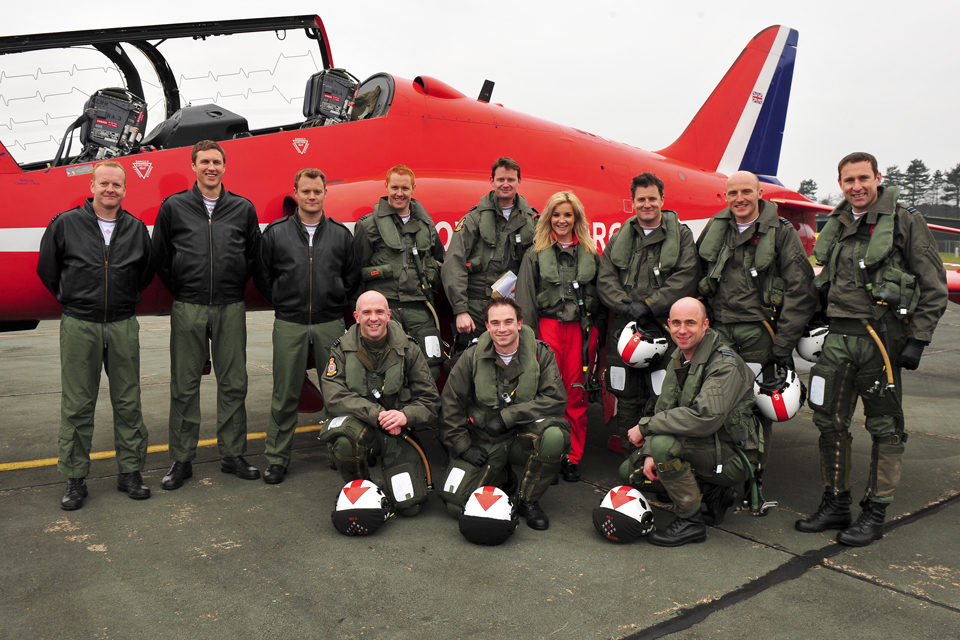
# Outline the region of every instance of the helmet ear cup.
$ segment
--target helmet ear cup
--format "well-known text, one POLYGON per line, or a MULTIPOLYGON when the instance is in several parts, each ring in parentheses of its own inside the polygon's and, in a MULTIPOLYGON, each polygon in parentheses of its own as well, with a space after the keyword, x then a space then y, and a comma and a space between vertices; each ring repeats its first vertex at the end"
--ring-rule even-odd
POLYGON ((661 361, 668 348, 668 341, 660 332, 649 329, 640 329, 636 322, 629 322, 621 332, 618 341, 618 352, 623 362, 634 368, 643 369, 654 367, 661 361))
POLYGON ((654 529, 654 517, 647 501, 637 489, 626 486, 617 486, 610 490, 604 497, 599 507, 593 510, 593 524, 600 535, 615 543, 625 543, 634 542, 654 529))
POLYGON ((470 495, 458 520, 460 532, 470 543, 488 546, 496 546, 502 544, 512 535, 519 525, 519 520, 513 500, 501 489, 490 485, 478 488, 470 495))
POLYGON ((758 374, 754 382, 754 391, 756 395, 756 407, 762 415, 775 422, 783 422, 789 420, 796 415, 806 398, 806 389, 795 370, 782 370, 785 374, 768 380, 761 380, 762 373, 758 374))
POLYGON ((368 480, 356 480, 346 484, 339 493, 336 507, 331 513, 331 518, 335 529, 343 535, 352 536, 362 536, 374 534, 384 523, 387 519, 394 515, 393 508, 390 500, 377 485, 368 480))

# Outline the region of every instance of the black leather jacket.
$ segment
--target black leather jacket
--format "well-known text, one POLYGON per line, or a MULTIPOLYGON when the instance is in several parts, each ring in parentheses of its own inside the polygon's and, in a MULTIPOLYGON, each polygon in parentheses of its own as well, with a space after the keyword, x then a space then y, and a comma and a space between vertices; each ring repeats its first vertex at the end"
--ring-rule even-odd
POLYGON ((41 239, 37 272, 43 284, 63 306, 62 314, 81 320, 93 322, 113 322, 133 317, 142 292, 150 283, 154 277, 149 235, 143 222, 121 208, 108 251, 92 205, 92 198, 88 198, 83 206, 59 214, 52 219, 41 239))
POLYGON ((160 206, 153 233, 153 250, 158 274, 176 300, 192 304, 211 305, 231 304, 242 301, 246 284, 253 272, 260 235, 259 224, 254 206, 250 201, 223 188, 210 218, 200 192, 196 184, 193 188, 167 197, 160 206))
POLYGON ((271 223, 263 232, 259 254, 258 270, 254 277, 258 290, 275 309, 276 318, 304 325, 329 322, 343 317, 344 308, 353 303, 360 286, 360 267, 356 258, 352 234, 344 225, 323 215, 315 231, 312 248, 309 244, 309 235, 298 215, 294 213, 271 223))

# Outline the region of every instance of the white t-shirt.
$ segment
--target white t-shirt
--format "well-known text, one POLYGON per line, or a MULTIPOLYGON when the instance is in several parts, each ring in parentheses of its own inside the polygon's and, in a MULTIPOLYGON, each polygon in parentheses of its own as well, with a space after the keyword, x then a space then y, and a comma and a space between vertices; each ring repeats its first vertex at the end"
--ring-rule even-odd
POLYGON ((108 220, 97 216, 97 221, 103 235, 105 245, 109 247, 110 243, 111 237, 116 225, 116 219, 108 220))
POLYGON ((304 226, 308 232, 309 236, 309 246, 313 247, 312 246, 315 232, 319 223, 313 224, 308 224, 304 223, 304 226))
POLYGON ((208 212, 208 217, 212 217, 212 213, 219 198, 211 199, 205 196, 202 196, 203 200, 208 212))
POLYGON ((738 227, 740 233, 742 233, 752 225, 758 219, 759 215, 752 220, 746 223, 740 224, 742 223, 736 223, 738 227))
POLYGON ((410 219, 411 215, 408 211, 408 214, 404 216, 403 215, 399 215, 400 218, 403 224, 407 224, 410 219))
POLYGON ((658 225, 654 227, 645 227, 641 225, 641 229, 643 230, 645 236, 650 234, 650 233, 654 231, 662 225, 658 225))
POLYGON ((505 218, 505 219, 509 220, 509 218, 511 214, 514 207, 514 205, 509 206, 511 207, 502 207, 502 211, 505 218))
POLYGON ((863 217, 867 212, 857 213, 856 213, 851 210, 851 212, 855 221, 859 221, 859 219, 863 217))
POLYGON ((509 365, 513 358, 516 354, 518 350, 516 350, 509 354, 503 354, 498 352, 499 356, 505 365, 509 365))

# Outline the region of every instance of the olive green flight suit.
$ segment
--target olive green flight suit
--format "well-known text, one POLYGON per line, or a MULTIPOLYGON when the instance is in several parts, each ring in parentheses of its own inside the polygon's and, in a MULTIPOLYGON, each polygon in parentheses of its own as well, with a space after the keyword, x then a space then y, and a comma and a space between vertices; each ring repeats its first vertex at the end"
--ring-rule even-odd
POLYGON ((478 342, 467 349, 449 374, 442 394, 438 438, 450 455, 451 461, 438 492, 452 516, 458 516, 471 493, 478 487, 503 483, 505 467, 509 464, 523 466, 518 493, 519 500, 533 502, 543 496, 560 467, 561 459, 570 446, 569 425, 563 417, 566 406, 566 394, 553 351, 547 344, 537 340, 529 327, 523 326, 520 332, 520 347, 508 366, 500 358, 488 333, 482 334, 478 342), (478 468, 458 457, 471 446, 482 447, 488 454, 488 463, 478 468), (494 439, 479 427, 499 413, 509 431, 494 439))
POLYGON ((687 226, 680 223, 676 212, 662 210, 663 223, 646 236, 635 215, 627 219, 620 230, 610 238, 602 254, 598 271, 597 288, 601 300, 613 313, 610 325, 606 378, 607 389, 617 397, 617 426, 624 455, 628 457, 635 448, 626 435, 645 412, 649 413, 657 395, 650 376, 665 367, 666 356, 659 366, 643 370, 634 369, 620 359, 617 346, 621 331, 630 320, 625 315, 630 302, 643 301, 647 303, 668 342, 668 355, 674 346, 665 327, 670 308, 680 298, 695 295, 700 275, 700 267, 693 235, 687 226), (617 266, 612 256, 617 252, 618 242, 632 235, 632 246, 627 253, 629 260, 625 266, 617 266), (669 244, 678 248, 675 261, 668 270, 663 263, 675 260, 663 251, 669 244), (623 232, 632 226, 632 234, 623 232))
MULTIPOLYGON (((880 186, 878 201, 858 220, 853 217, 851 205, 845 201, 830 214, 839 226, 836 252, 831 251, 828 227, 821 233, 814 252, 825 269, 816 277, 822 296, 826 296, 830 330, 817 363, 810 372, 809 404, 814 411, 814 422, 821 433, 819 441, 822 478, 826 491, 837 494, 850 490, 851 438, 849 431, 852 414, 859 396, 864 402, 865 426, 873 440, 866 498, 877 503, 891 503, 899 481, 906 434, 902 404, 901 368, 896 364, 900 351, 909 337, 929 343, 948 300, 945 270, 934 238, 920 212, 898 205, 899 188, 880 186), (871 241, 882 236, 892 237, 892 256, 915 281, 898 276, 898 282, 913 281, 919 296, 912 314, 899 314, 897 303, 879 304, 865 287, 859 260, 871 254, 871 241), (866 330, 865 320, 882 336, 886 329, 886 342, 896 389, 888 389, 882 352, 866 330), (892 221, 893 228, 888 235, 880 231, 892 221)), ((869 276, 883 276, 886 261, 869 270, 869 276)), ((880 288, 874 281, 873 291, 880 288)))
POLYGON ((58 440, 59 455, 58 472, 66 478, 86 478, 89 472, 95 408, 103 369, 107 369, 113 416, 117 464, 120 473, 142 471, 145 465, 148 445, 148 431, 143 420, 141 406, 140 373, 139 324, 136 317, 114 322, 94 323, 62 315, 60 324, 61 390, 61 421, 58 440))
MULTIPOLYGON (((769 361, 772 346, 776 344, 792 351, 816 309, 816 290, 813 283, 813 271, 795 227, 778 217, 776 203, 760 200, 758 218, 744 231, 740 232, 734 215, 728 207, 708 221, 697 243, 705 276, 701 283, 701 294, 705 295, 714 319, 712 327, 746 362, 765 367, 769 361), (721 225, 724 230, 719 260, 708 261, 704 256, 704 243, 714 231, 714 225, 721 225), (775 332, 775 340, 764 325, 764 320, 775 332), (755 279, 751 274, 750 269, 759 269, 755 279)), ((764 437, 764 451, 759 463, 765 467, 772 441, 772 421, 764 416, 760 416, 764 437)), ((710 248, 714 252, 719 249, 716 245, 710 248)))
POLYGON ((424 353, 435 380, 439 379, 444 355, 440 330, 426 303, 432 304, 433 294, 440 286, 439 266, 444 260, 444 250, 432 218, 417 200, 411 199, 409 220, 404 224, 386 198, 382 197, 371 214, 364 215, 356 224, 354 231, 355 250, 361 269, 362 291, 374 290, 383 294, 393 311, 392 320, 400 324, 405 332, 417 341, 424 353))
POLYGON ((476 326, 473 338, 484 332, 483 310, 491 296, 493 284, 509 270, 518 275, 524 253, 532 245, 538 214, 520 194, 516 196, 509 220, 505 218, 495 193, 491 191, 456 224, 441 272, 445 292, 455 315, 468 311, 476 326))
POLYGON ((384 489, 398 511, 413 516, 427 499, 426 467, 417 449, 400 435, 391 435, 379 426, 378 416, 382 410, 400 410, 407 416, 407 424, 400 433, 415 439, 415 431, 426 427, 437 417, 439 394, 423 354, 414 340, 396 323, 391 321, 388 326, 386 344, 378 362, 374 362, 361 341, 360 325, 354 325, 332 346, 330 358, 320 376, 321 388, 328 417, 320 434, 321 441, 330 444, 344 483, 359 479, 370 479, 369 458, 380 460, 384 479, 384 489))
POLYGON ((643 487, 643 459, 652 455, 661 481, 676 506, 675 511, 680 518, 689 518, 699 511, 702 496, 695 477, 712 484, 731 486, 743 484, 751 475, 750 462, 736 451, 739 447, 749 459, 762 449, 762 441, 754 417, 753 375, 743 360, 725 344, 712 329, 708 329, 687 365, 680 350, 676 349, 668 363, 666 376, 654 416, 641 418, 640 428, 646 442, 620 468, 620 478, 638 487, 643 487))

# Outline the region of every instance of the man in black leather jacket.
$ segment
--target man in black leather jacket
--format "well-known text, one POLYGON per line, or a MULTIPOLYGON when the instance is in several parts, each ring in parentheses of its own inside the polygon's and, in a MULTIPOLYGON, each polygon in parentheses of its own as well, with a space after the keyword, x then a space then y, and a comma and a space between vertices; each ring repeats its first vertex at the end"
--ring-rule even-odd
POLYGON ((244 479, 260 478, 259 470, 243 458, 246 448, 246 423, 245 400, 247 389, 244 289, 253 270, 260 233, 255 209, 250 201, 226 190, 221 184, 225 168, 225 155, 220 144, 207 140, 196 143, 192 151, 192 166, 198 179, 192 189, 171 195, 161 203, 153 233, 153 248, 159 276, 175 298, 171 313, 171 402, 169 424, 170 456, 174 463, 160 485, 167 490, 178 489, 192 474, 192 463, 199 438, 200 416, 199 395, 201 376, 207 357, 211 354, 218 387, 217 437, 221 456, 221 470, 244 479))
POLYGON ((273 222, 264 230, 260 246, 258 267, 254 277, 257 288, 276 310, 273 331, 273 395, 265 445, 265 456, 269 465, 262 476, 267 484, 281 483, 289 467, 299 401, 309 355, 313 353, 318 372, 327 364, 332 344, 345 333, 344 310, 354 304, 360 282, 360 269, 355 254, 352 234, 343 224, 326 216, 323 210, 326 194, 326 177, 318 168, 299 170, 294 179, 294 195, 298 204, 296 212, 273 222))
POLYGON ((54 217, 41 240, 37 272, 43 284, 63 306, 60 327, 61 378, 62 382, 58 472, 69 480, 60 505, 65 511, 82 508, 87 492, 85 478, 89 471, 95 409, 102 367, 108 373, 119 474, 117 487, 134 499, 148 499, 151 492, 140 477, 146 461, 148 434, 141 412, 139 350, 139 326, 134 310, 154 274, 146 225, 120 207, 125 193, 125 171, 118 162, 108 161, 95 165, 91 182, 92 196, 83 205, 54 217))

